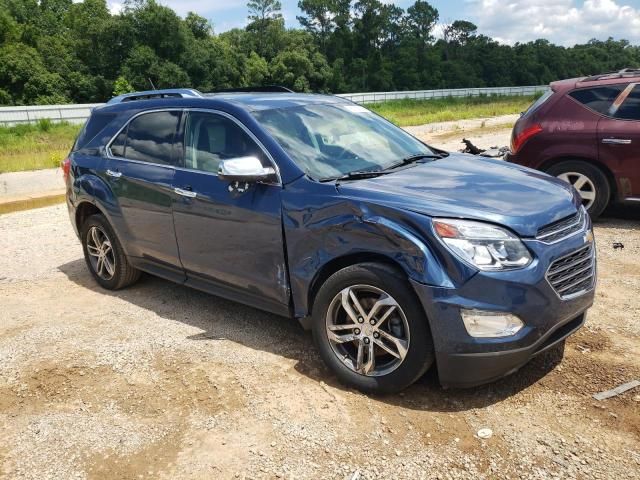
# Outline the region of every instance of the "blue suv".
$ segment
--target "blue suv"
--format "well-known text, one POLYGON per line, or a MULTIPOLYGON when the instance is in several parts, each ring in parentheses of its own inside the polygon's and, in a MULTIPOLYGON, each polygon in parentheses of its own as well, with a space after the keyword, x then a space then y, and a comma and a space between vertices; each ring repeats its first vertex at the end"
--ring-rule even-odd
POLYGON ((64 164, 69 215, 83 246, 88 269, 102 287, 116 291, 135 282, 142 271, 283 316, 297 319, 312 332, 321 356, 342 382, 367 392, 396 392, 410 385, 434 365, 444 386, 472 386, 496 380, 518 369, 535 356, 561 342, 584 324, 587 309, 592 305, 596 280, 595 248, 590 219, 572 186, 545 174, 501 161, 447 153, 430 147, 365 108, 337 97, 286 92, 229 92, 205 95, 189 90, 167 90, 126 95, 94 110, 64 164))

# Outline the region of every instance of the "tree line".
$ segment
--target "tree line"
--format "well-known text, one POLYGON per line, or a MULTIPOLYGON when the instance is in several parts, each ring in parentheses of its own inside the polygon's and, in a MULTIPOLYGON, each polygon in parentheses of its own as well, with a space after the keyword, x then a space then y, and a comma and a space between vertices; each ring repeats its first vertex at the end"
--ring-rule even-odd
POLYGON ((499 43, 480 33, 472 22, 458 20, 444 26, 436 39, 439 18, 438 10, 426 1, 418 0, 407 9, 377 0, 300 0, 298 20, 302 28, 285 28, 279 0, 250 0, 247 5, 247 26, 217 34, 209 20, 191 11, 183 19, 171 9, 152 0, 127 0, 119 13, 111 15, 106 0, 85 0, 78 4, 70 0, 0 0, 0 105, 102 102, 118 93, 151 88, 190 87, 205 91, 256 85, 284 85, 296 91, 334 92, 377 91, 545 84, 553 80, 640 66, 640 47, 631 45, 625 40, 594 40, 569 48, 555 45, 543 39, 511 46, 499 43))

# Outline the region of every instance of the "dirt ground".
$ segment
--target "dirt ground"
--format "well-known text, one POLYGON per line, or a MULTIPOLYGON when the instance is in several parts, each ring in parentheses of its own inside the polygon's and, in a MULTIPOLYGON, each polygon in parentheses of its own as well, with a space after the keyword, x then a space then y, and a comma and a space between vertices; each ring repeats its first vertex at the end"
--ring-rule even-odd
POLYGON ((398 478, 417 479, 571 478, 640 479, 640 387, 599 403, 591 395, 640 377, 640 211, 617 212, 597 224, 599 279, 596 302, 583 329, 568 340, 562 361, 558 351, 537 359, 512 376, 489 386, 467 390, 442 390, 432 372, 401 395, 374 397, 342 387, 322 364, 309 335, 294 322, 147 276, 130 289, 114 293, 99 289, 89 274, 63 205, 0 216, 0 477, 11 479, 95 479, 326 478, 347 479, 398 478), (491 428, 493 437, 481 440, 476 433, 482 428, 491 428), (622 242, 625 249, 613 249, 613 242, 622 242))
POLYGON ((428 144, 447 151, 459 151, 465 147, 461 139, 468 139, 479 148, 486 149, 497 147, 509 146, 512 128, 520 115, 505 115, 496 117, 436 123, 405 128, 408 132, 424 141, 428 144))

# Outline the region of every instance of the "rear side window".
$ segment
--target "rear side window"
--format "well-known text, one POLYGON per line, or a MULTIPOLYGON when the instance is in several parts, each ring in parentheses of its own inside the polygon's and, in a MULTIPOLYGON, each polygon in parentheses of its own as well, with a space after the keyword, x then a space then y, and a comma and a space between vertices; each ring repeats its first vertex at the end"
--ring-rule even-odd
POLYGON ((615 118, 627 120, 640 120, 640 85, 636 85, 635 87, 624 101, 615 114, 615 118))
POLYGON ((605 115, 609 115, 609 110, 613 102, 627 85, 611 85, 609 86, 604 86, 572 91, 569 95, 579 102, 595 112, 605 115))
POLYGON ((73 150, 77 150, 82 148, 85 146, 101 132, 116 116, 115 114, 103 114, 93 113, 85 124, 76 140, 73 150))
POLYGON ((173 147, 178 125, 180 120, 180 112, 173 111, 157 112, 140 115, 130 122, 127 128, 116 137, 110 148, 113 155, 130 159, 152 163, 169 165, 174 163, 173 147))
POLYGON ((551 90, 548 90, 527 109, 523 115, 523 117, 531 114, 543 105, 548 100, 553 96, 555 92, 551 90))

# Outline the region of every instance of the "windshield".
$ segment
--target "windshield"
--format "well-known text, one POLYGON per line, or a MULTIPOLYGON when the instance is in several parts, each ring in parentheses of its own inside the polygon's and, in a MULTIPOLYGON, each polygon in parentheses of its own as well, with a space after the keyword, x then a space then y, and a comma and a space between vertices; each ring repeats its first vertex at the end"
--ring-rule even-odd
POLYGON ((339 177, 355 171, 376 171, 385 169, 396 165, 404 159, 416 155, 434 155, 428 147, 399 128, 363 107, 352 104, 313 104, 282 109, 265 110, 253 112, 254 116, 269 132, 296 163, 302 169, 312 178, 319 180, 339 177))

